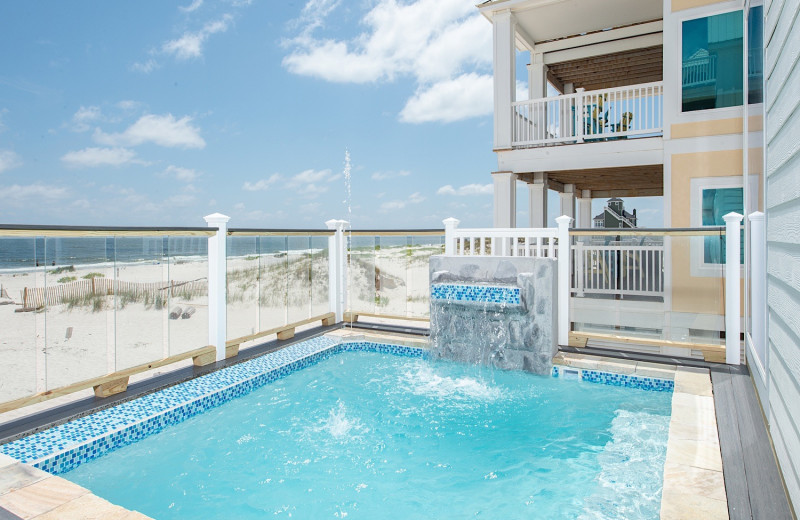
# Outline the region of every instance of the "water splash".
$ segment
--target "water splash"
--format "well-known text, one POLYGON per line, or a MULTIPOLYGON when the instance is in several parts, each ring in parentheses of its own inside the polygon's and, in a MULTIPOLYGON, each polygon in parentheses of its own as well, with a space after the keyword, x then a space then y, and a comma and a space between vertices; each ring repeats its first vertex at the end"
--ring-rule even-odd
POLYGON ((325 432, 336 439, 346 439, 355 438, 358 436, 352 434, 364 432, 365 428, 358 418, 348 417, 348 412, 346 407, 340 399, 337 403, 337 407, 330 410, 327 419, 322 421, 316 431, 321 431, 325 432))
MULTIPOLYGON (((351 173, 352 167, 349 149, 345 148, 345 154, 343 174, 345 183, 345 192, 346 197, 344 203, 347 209, 348 234, 347 245, 347 274, 351 273, 351 261, 349 252, 352 241, 352 212, 351 173)), ((347 295, 346 307, 350 309, 350 295, 348 290, 347 295)), ((352 328, 352 321, 349 326, 352 328)), ((345 282, 349 284, 349 279, 345 282)))
POLYGON ((428 363, 417 365, 410 370, 405 371, 400 378, 400 387, 411 392, 416 395, 455 399, 456 400, 471 400, 483 402, 493 402, 504 397, 501 388, 481 379, 467 376, 453 378, 453 377, 439 375, 428 363))

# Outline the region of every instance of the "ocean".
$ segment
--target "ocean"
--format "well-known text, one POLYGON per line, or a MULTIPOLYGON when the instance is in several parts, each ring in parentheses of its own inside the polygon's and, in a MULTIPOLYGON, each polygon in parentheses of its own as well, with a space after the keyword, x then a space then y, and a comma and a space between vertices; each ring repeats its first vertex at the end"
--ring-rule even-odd
MULTIPOLYGON (((177 257, 202 257, 208 255, 208 237, 185 236, 181 237, 48 237, 0 238, 0 269, 21 269, 42 266, 63 266, 107 263, 111 262, 130 263, 147 261, 164 262, 177 257)), ((228 242, 228 256, 233 257, 264 254, 273 254, 282 252, 327 249, 328 241, 326 236, 304 237, 291 237, 269 236, 265 237, 229 237, 228 242)))

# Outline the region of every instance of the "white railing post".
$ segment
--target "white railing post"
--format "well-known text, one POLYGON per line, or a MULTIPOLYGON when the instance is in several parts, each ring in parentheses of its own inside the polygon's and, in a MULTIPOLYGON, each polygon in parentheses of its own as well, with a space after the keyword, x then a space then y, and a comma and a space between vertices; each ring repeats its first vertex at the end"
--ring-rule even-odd
POLYGON ((460 222, 459 220, 451 217, 443 220, 443 223, 445 227, 445 256, 452 256, 456 255, 456 243, 455 232, 460 222))
POLYGON ((578 241, 575 246, 576 274, 575 272, 576 280, 576 295, 580 297, 584 296, 584 274, 585 272, 583 242, 578 241))
POLYGON ((767 369, 766 362, 767 341, 766 328, 766 252, 765 214, 759 211, 749 214, 750 226, 750 256, 751 282, 750 286, 751 312, 751 336, 754 349, 759 362, 763 368, 767 369))
POLYGON ((576 101, 575 114, 576 134, 577 142, 580 143, 584 142, 584 94, 585 88, 580 87, 576 89, 576 101))
POLYGON ((565 346, 569 344, 569 326, 570 322, 569 311, 570 281, 570 260, 571 252, 569 232, 569 228, 572 221, 571 217, 563 215, 556 219, 558 226, 558 251, 557 255, 558 269, 558 312, 557 316, 558 322, 558 344, 565 346))
POLYGON ((339 220, 333 219, 325 222, 328 229, 334 230, 334 234, 329 237, 329 303, 330 311, 335 313, 335 320, 337 323, 343 321, 345 308, 347 299, 347 273, 346 240, 344 234, 344 230, 348 222, 344 220, 339 220))
POLYGON ((217 213, 203 217, 209 227, 217 227, 217 233, 208 239, 208 305, 209 311, 208 332, 209 344, 216 346, 216 361, 225 360, 226 354, 227 328, 227 295, 226 290, 227 224, 231 217, 217 213))
POLYGON ((732 212, 723 216, 726 226, 726 251, 725 282, 725 315, 726 337, 726 364, 740 364, 740 319, 741 315, 740 308, 740 226, 744 215, 732 212))

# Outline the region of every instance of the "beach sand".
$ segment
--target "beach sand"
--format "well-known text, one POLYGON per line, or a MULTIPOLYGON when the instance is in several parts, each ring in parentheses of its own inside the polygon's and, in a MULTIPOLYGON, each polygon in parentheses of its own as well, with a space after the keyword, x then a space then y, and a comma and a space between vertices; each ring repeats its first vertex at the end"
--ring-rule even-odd
MULTIPOLYGON (((14 312, 22 308, 22 292, 27 288, 59 286, 82 280, 91 273, 103 278, 136 283, 160 282, 164 284, 207 280, 208 260, 186 257, 168 263, 144 262, 113 265, 100 264, 74 265, 74 271, 55 272, 52 266, 23 270, 0 270, 0 284, 12 301, 0 306, 0 358, 3 368, 0 384, 0 402, 10 401, 208 345, 208 296, 205 290, 188 295, 177 289, 159 305, 152 301, 126 301, 120 294, 50 305, 36 311, 14 312), (192 308, 196 311, 187 319, 169 319, 169 311, 175 307, 192 308)), ((227 338, 233 339, 329 312, 327 251, 286 253, 229 257, 227 264, 228 277, 227 338)), ((428 246, 409 249, 402 247, 354 250, 350 258, 348 308, 356 312, 424 318, 428 313, 428 256, 441 250, 428 246)), ((243 349, 271 338, 262 338, 240 345, 243 349)))

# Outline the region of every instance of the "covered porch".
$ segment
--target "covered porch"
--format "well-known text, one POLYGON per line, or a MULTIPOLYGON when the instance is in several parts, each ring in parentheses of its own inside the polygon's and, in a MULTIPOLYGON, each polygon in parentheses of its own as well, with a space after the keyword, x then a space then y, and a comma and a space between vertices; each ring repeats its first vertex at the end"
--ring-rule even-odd
POLYGON ((625 166, 610 166, 595 168, 553 170, 537 172, 494 172, 492 176, 494 183, 494 227, 516 227, 520 225, 535 228, 547 227, 548 201, 548 191, 553 190, 559 194, 559 214, 571 217, 573 227, 584 229, 592 227, 592 199, 598 198, 663 196, 664 190, 664 172, 663 163, 625 166), (517 223, 517 191, 519 182, 525 182, 528 193, 529 223, 517 223))

